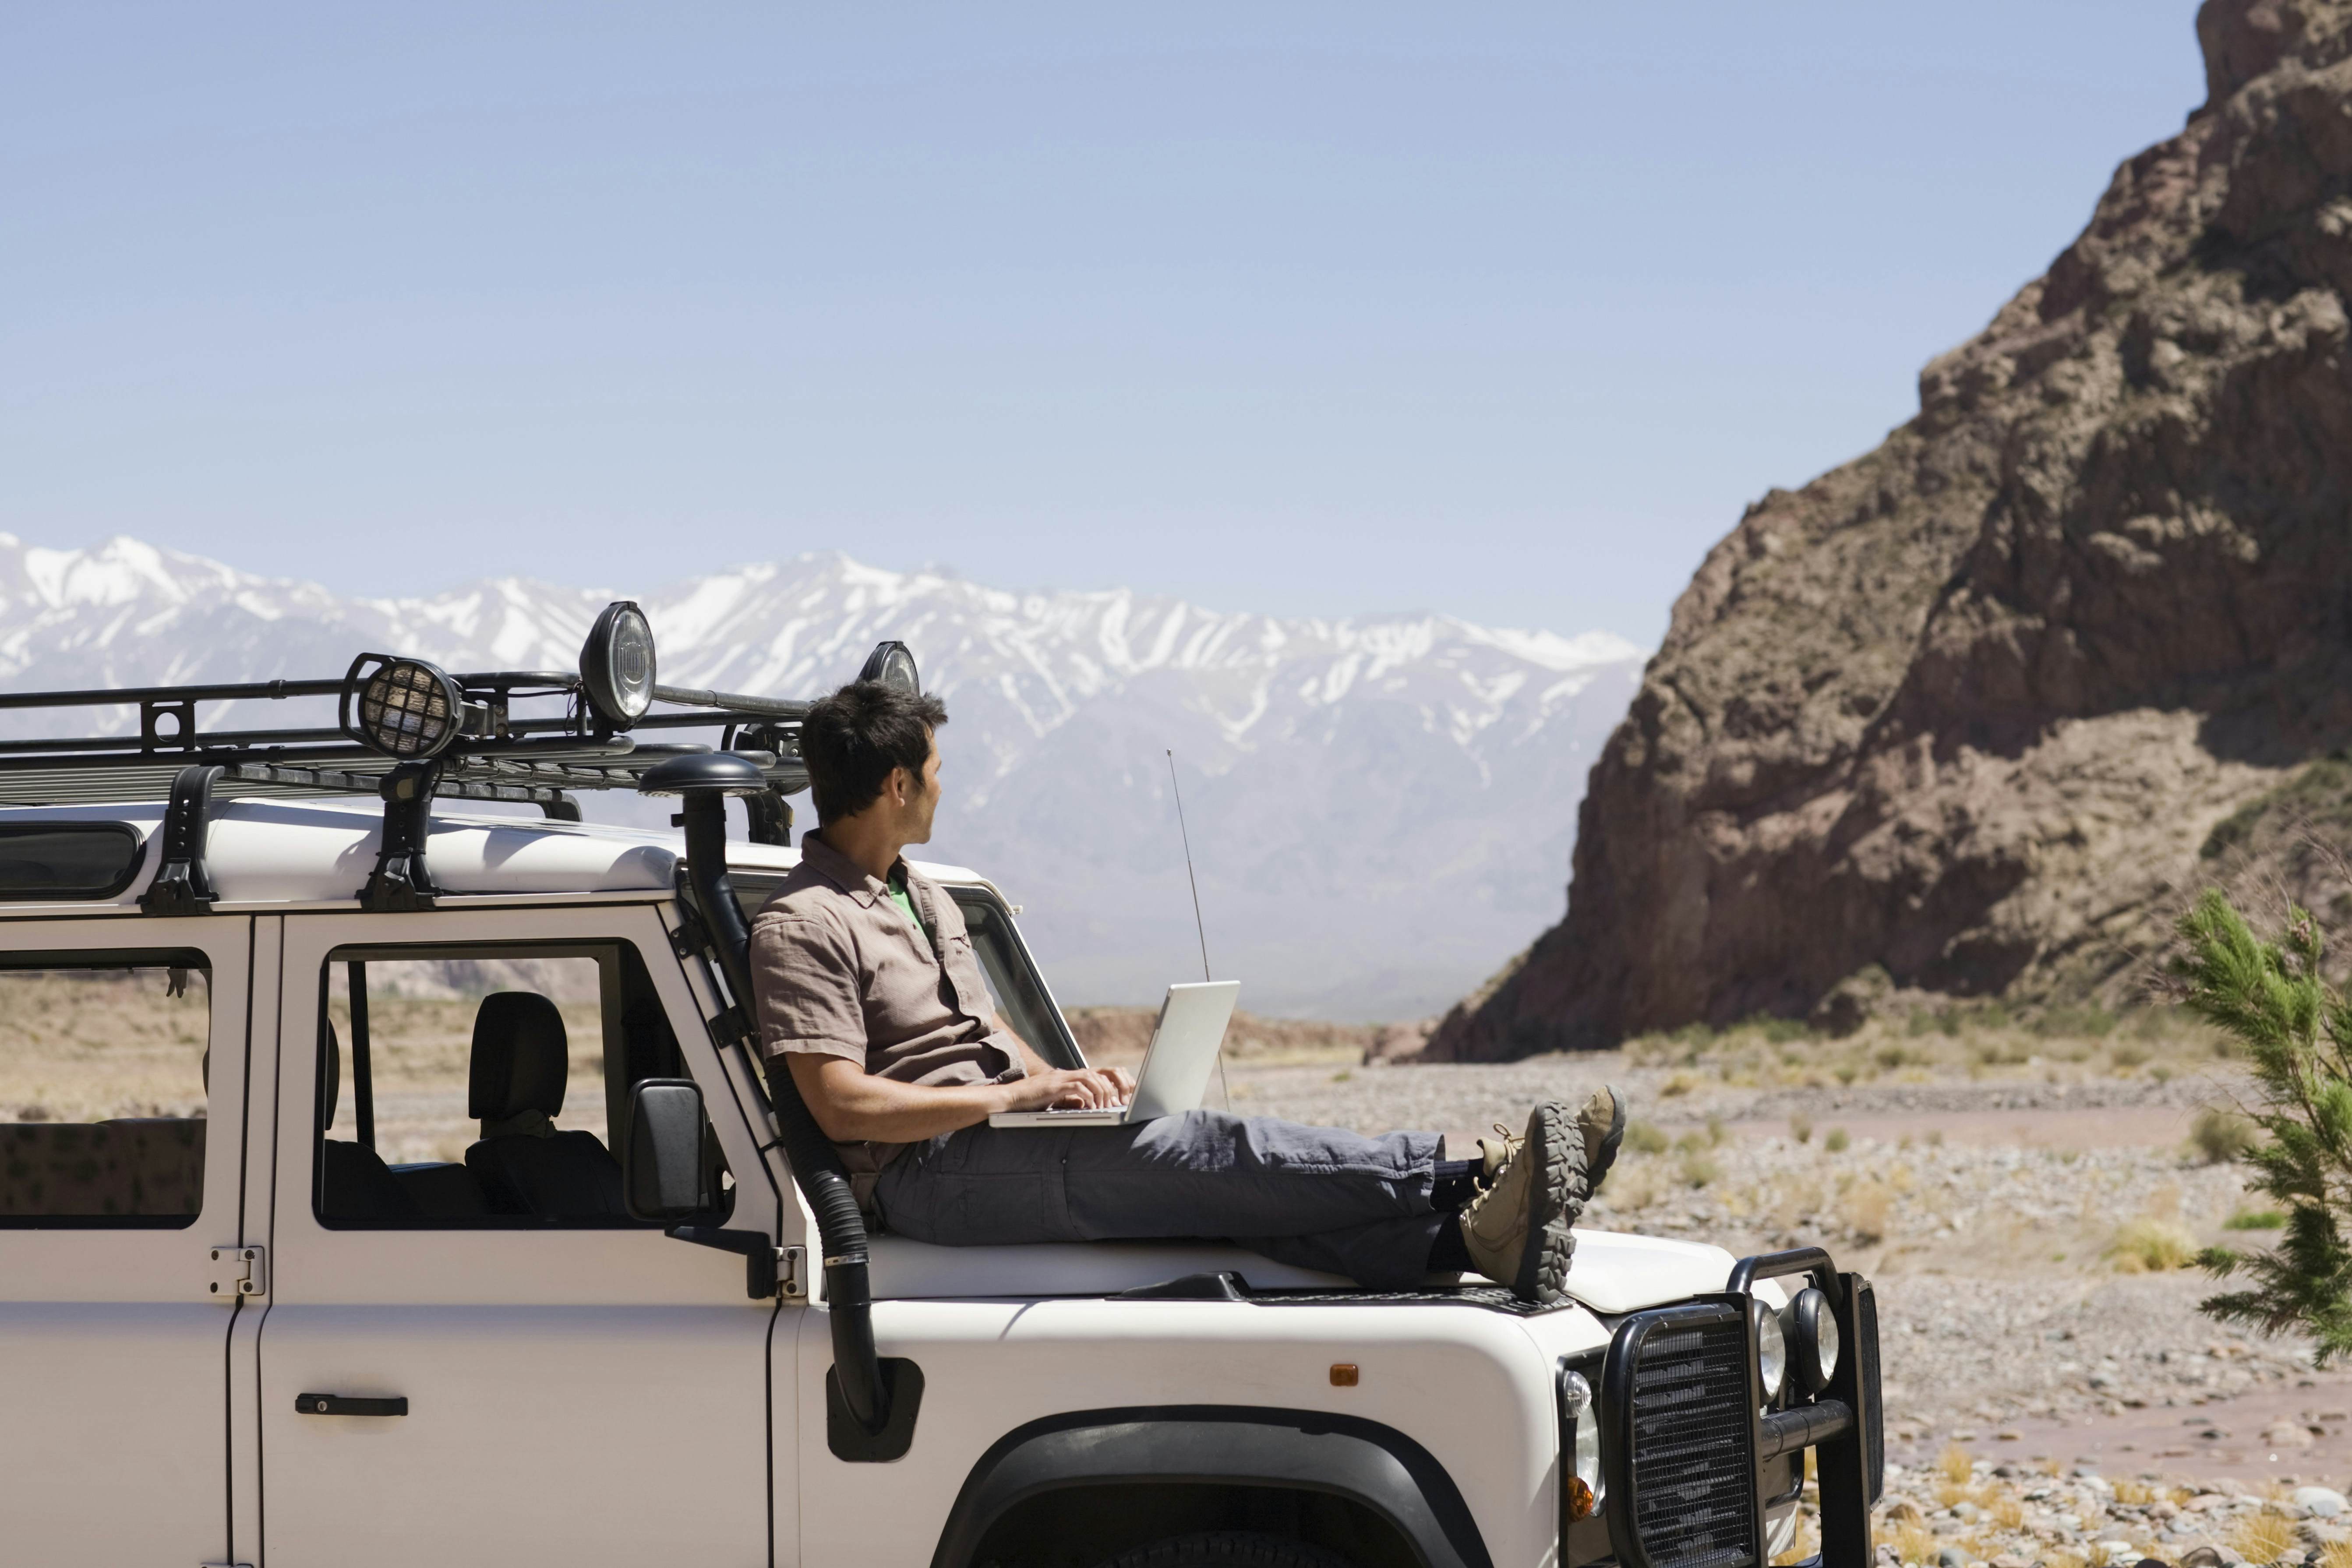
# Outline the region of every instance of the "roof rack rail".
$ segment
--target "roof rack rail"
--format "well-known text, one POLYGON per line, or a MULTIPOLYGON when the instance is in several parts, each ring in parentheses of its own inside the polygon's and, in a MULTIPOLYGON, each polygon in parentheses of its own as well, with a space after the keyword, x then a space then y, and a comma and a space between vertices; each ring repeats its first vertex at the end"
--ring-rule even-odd
MULTIPOLYGON (((165 801, 162 859, 143 904, 152 913, 207 913, 215 896, 204 867, 206 816, 214 801, 241 797, 374 795, 384 801, 385 825, 377 867, 362 896, 371 908, 428 908, 436 890, 424 862, 424 832, 435 797, 538 805, 551 820, 580 820, 576 792, 635 790, 646 772, 679 754, 728 751, 754 765, 769 787, 747 800, 755 840, 789 844, 793 812, 785 797, 807 787, 798 753, 800 721, 812 702, 658 684, 651 628, 635 603, 619 600, 596 617, 575 671, 446 672, 425 659, 364 652, 341 678, 0 694, 0 710, 137 709, 138 732, 0 741, 0 805, 68 805, 165 801), (200 721, 199 704, 335 698, 337 724, 207 731, 200 721), (641 737, 697 730, 719 730, 719 745, 641 737), (563 701, 562 713, 527 718, 514 705, 532 700, 563 701)), ((876 648, 859 675, 919 689, 913 659, 902 644, 887 641, 876 648)))

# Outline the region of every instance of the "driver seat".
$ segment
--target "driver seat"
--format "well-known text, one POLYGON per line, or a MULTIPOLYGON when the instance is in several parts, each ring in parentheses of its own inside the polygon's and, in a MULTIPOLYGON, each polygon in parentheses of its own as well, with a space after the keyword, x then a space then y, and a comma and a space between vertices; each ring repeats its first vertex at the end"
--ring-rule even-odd
POLYGON ((568 1041, 562 1016, 551 999, 533 992, 497 992, 484 997, 478 1010, 471 1044, 468 1114, 481 1120, 483 1137, 467 1151, 464 1163, 480 1183, 493 1212, 559 1219, 626 1218, 622 1167, 602 1142, 587 1131, 558 1131, 551 1122, 563 1104, 568 1073, 568 1041))

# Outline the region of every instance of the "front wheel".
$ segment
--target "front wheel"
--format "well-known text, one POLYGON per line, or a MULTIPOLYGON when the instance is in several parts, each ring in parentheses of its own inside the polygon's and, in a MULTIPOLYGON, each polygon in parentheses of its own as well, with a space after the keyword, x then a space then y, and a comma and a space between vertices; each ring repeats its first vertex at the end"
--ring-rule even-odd
POLYGON ((1214 1531, 1175 1537, 1133 1548, 1102 1563, 1097 1568, 1355 1568, 1348 1559, 1306 1543, 1253 1532, 1214 1531))

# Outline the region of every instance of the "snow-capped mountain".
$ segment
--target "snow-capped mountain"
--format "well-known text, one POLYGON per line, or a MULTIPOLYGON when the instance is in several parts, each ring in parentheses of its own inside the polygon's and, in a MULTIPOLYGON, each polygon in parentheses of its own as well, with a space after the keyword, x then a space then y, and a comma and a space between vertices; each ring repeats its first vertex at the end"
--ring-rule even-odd
MULTIPOLYGON (((1578 802, 1591 764, 1637 684, 1643 652, 1613 635, 1493 631, 1435 615, 1298 621, 1219 612, 1127 590, 1018 594, 935 574, 883 572, 834 553, 743 566, 654 589, 583 589, 515 578, 471 584, 425 599, 359 599, 121 539, 88 552, 41 550, 0 534, 0 687, 21 690, 338 675, 362 648, 405 652, 457 668, 571 668, 593 614, 613 596, 637 596, 656 633, 664 681, 744 691, 814 695, 850 677, 876 641, 904 640, 951 715, 940 739, 950 792, 929 857, 981 867, 1025 906, 1022 924, 1066 1003, 1149 1000, 1200 966, 1167 757, 1181 779, 1212 959, 1256 1010, 1370 1019, 1420 1016, 1448 1005, 1560 911, 1578 802)), ((206 723, 317 721, 290 704, 247 704, 206 723)), ((591 816, 647 821, 638 802, 589 799, 591 816)))

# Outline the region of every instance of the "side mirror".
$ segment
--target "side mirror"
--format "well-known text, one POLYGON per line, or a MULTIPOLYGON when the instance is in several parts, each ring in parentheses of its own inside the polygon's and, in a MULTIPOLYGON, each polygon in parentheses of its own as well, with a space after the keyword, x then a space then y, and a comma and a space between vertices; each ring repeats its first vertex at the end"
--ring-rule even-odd
POLYGON ((699 1087, 688 1079, 645 1079, 632 1089, 625 1169, 625 1202, 630 1215, 644 1222, 678 1223, 706 1212, 711 1205, 703 1183, 702 1146, 703 1100, 699 1087))

